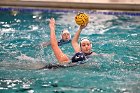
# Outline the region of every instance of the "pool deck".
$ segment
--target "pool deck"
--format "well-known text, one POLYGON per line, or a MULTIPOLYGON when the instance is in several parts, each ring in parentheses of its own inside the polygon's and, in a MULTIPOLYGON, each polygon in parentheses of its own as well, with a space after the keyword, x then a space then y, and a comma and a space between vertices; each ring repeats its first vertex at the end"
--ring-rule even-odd
POLYGON ((140 11, 140 0, 3 0, 5 1, 0 1, 0 6, 3 7, 24 7, 41 8, 57 8, 74 9, 92 9, 109 10, 121 10, 126 11, 124 10, 129 11, 140 11))

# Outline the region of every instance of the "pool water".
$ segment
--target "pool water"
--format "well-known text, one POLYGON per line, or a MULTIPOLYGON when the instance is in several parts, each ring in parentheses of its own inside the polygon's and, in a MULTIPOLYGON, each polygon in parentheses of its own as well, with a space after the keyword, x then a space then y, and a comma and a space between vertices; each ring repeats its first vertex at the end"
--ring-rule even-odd
MULTIPOLYGON (((0 93, 139 93, 140 89, 140 13, 136 12, 124 12, 104 11, 82 10, 74 10, 40 9, 21 9, 1 8, 0 13, 0 93), (93 51, 99 54, 103 54, 105 56, 94 56, 88 59, 86 63, 78 66, 70 67, 66 68, 48 69, 38 69, 48 63, 57 63, 57 61, 50 46, 45 47, 41 47, 41 42, 49 42, 50 38, 49 23, 49 18, 54 17, 56 20, 56 31, 57 39, 60 40, 60 34, 63 29, 68 29, 73 37, 78 28, 74 20, 75 15, 80 11, 87 13, 90 17, 90 21, 87 27, 81 32, 80 38, 87 37, 92 41, 93 45, 93 51)), ((75 53, 70 43, 64 45, 60 46, 64 53, 71 56, 75 53)))

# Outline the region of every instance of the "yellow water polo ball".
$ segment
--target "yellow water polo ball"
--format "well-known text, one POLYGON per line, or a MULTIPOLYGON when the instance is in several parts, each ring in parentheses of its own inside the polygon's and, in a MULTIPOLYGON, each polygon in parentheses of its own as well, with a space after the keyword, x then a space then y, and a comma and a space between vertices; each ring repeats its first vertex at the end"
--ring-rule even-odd
POLYGON ((89 22, 89 18, 87 14, 83 13, 78 13, 75 17, 75 22, 79 25, 84 25, 88 23, 89 22))

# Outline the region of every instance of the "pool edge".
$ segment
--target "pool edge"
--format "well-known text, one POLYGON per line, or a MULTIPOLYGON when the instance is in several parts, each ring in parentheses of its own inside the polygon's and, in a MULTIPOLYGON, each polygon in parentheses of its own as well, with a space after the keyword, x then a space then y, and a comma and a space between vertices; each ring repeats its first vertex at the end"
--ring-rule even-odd
POLYGON ((140 4, 132 4, 116 3, 83 3, 77 2, 79 3, 71 2, 60 2, 44 1, 45 2, 39 1, 34 1, 36 2, 28 1, 1 1, 0 3, 0 7, 6 6, 9 7, 29 7, 44 8, 61 8, 76 9, 92 9, 107 10, 116 10, 131 11, 140 11, 140 4))

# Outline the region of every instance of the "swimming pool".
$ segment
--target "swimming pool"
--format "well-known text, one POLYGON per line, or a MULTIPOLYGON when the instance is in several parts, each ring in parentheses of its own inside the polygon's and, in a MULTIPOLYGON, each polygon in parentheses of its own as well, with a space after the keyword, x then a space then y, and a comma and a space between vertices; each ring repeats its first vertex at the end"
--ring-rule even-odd
MULTIPOLYGON (((5 8, 1 8, 0 13, 0 92, 3 93, 138 93, 140 90, 140 26, 140 13, 136 12, 98 11, 90 10, 75 10, 45 9, 27 9, 5 8), (83 31, 80 37, 88 37, 92 41, 93 45, 93 51, 100 54, 102 53, 107 55, 102 57, 100 56, 96 56, 89 59, 86 64, 81 65, 73 67, 66 68, 50 69, 52 70, 44 69, 39 70, 37 69, 46 63, 57 63, 57 60, 55 58, 50 46, 42 48, 40 45, 42 42, 49 41, 49 37, 50 33, 49 31, 48 22, 49 18, 54 17, 56 20, 56 30, 57 38, 60 39, 60 34, 62 30, 67 28, 73 36, 78 28, 74 21, 74 17, 79 11, 86 12, 90 17, 90 21, 87 27, 83 31), (21 55, 27 55, 26 59, 33 60, 33 62, 28 61, 23 59, 25 58, 21 55), (35 62, 39 60, 40 62, 35 62)), ((74 52, 70 44, 67 44, 60 47, 68 55, 72 56, 74 52)))

